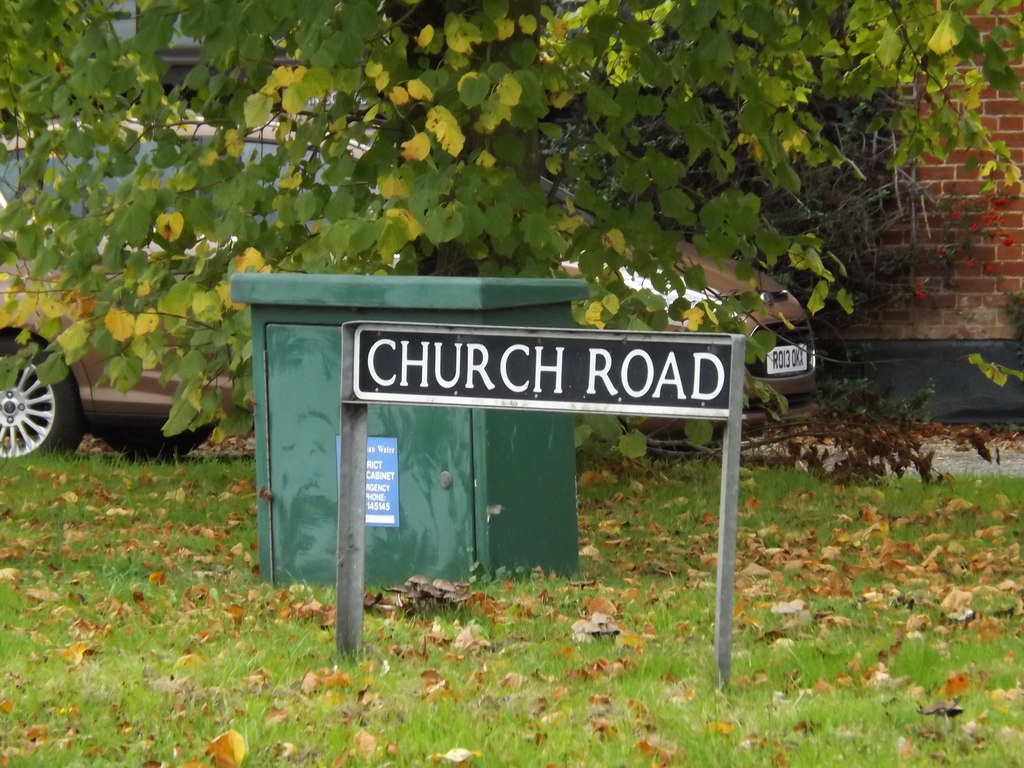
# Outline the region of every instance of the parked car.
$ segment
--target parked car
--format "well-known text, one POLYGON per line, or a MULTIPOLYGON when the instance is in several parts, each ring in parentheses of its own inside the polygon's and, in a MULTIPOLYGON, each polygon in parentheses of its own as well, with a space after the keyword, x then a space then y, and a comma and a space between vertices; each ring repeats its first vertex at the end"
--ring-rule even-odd
MULTIPOLYGON (((35 343, 41 351, 49 341, 39 334, 38 317, 30 316, 24 328, 0 324, 0 381, 8 385, 0 388, 0 458, 23 456, 39 451, 63 452, 76 450, 86 432, 101 438, 114 448, 131 456, 148 457, 186 454, 204 441, 213 427, 166 436, 161 431, 170 411, 174 383, 160 383, 160 370, 144 370, 138 382, 127 392, 119 391, 102 377, 105 360, 96 350, 89 350, 82 359, 70 365, 70 375, 57 383, 47 384, 40 379, 38 366, 45 359, 42 352, 17 372, 15 357, 28 344, 35 343), (25 331, 30 335, 25 343, 20 340, 25 331)), ((0 256, 0 307, 6 300, 14 276, 22 265, 4 262, 0 256)), ((6 205, 6 198, 0 192, 0 206, 6 205)))
MULTIPOLYGON (((186 454, 204 441, 212 430, 208 429, 166 436, 160 431, 169 414, 173 385, 160 384, 158 370, 144 371, 138 383, 128 392, 120 392, 102 378, 104 359, 94 350, 90 350, 83 358, 71 365, 69 376, 55 383, 47 384, 40 380, 38 366, 42 361, 43 353, 16 373, 0 391, 0 458, 23 456, 38 451, 74 451, 87 432, 101 438, 117 450, 140 457, 186 454)), ((9 378, 15 363, 14 357, 23 347, 18 338, 24 328, 0 326, 0 379, 9 378)), ((17 266, 0 265, 0 300, 6 298, 10 276, 17 266)), ((31 318, 28 327, 31 341, 45 348, 46 340, 37 334, 31 318)))
MULTIPOLYGON (((791 419, 805 416, 815 411, 816 365, 815 342, 807 313, 801 303, 776 280, 763 271, 755 271, 750 279, 742 279, 737 274, 737 262, 730 260, 719 262, 700 256, 692 245, 683 244, 676 267, 680 274, 697 264, 703 269, 706 286, 702 291, 687 289, 684 296, 693 306, 706 301, 713 306, 719 305, 724 298, 753 290, 758 291, 765 310, 745 315, 744 322, 748 336, 763 330, 773 333, 777 342, 765 359, 747 364, 747 405, 744 412, 744 422, 752 425, 783 417, 791 419)), ((685 420, 651 418, 642 422, 641 429, 650 435, 671 437, 682 431, 685 420)), ((619 273, 623 281, 636 291, 646 290, 659 295, 670 305, 679 297, 675 294, 666 294, 655 287, 651 280, 623 268, 619 273)), ((666 331, 686 332, 684 323, 670 319, 666 331)), ((562 264, 569 275, 579 274, 573 264, 562 264)))
MULTIPOLYGON (((730 260, 719 262, 700 256, 691 245, 683 245, 677 267, 680 273, 695 265, 702 266, 707 287, 702 291, 688 290, 684 297, 694 304, 707 301, 716 306, 723 298, 756 289, 764 305, 764 310, 746 315, 744 321, 748 336, 764 329, 774 334, 777 342, 765 359, 747 365, 747 405, 744 411, 744 422, 749 425, 758 425, 777 418, 793 419, 806 416, 815 411, 816 363, 815 342, 807 313, 799 301, 776 280, 763 271, 756 271, 751 279, 742 279, 737 274, 737 262, 730 260)), ((641 429, 652 437, 673 437, 681 433, 685 422, 681 420, 651 418, 641 423, 641 429)), ((657 291, 647 279, 625 271, 623 278, 632 288, 657 291)), ((667 330, 686 332, 682 322, 670 321, 667 330)), ((665 298, 670 304, 678 296, 668 294, 665 298)))

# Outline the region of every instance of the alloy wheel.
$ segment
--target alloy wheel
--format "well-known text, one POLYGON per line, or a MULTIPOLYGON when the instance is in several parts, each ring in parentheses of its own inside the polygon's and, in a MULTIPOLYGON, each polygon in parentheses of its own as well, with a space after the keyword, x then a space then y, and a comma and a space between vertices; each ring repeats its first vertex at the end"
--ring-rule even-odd
POLYGON ((21 371, 15 384, 0 391, 0 456, 5 458, 23 456, 39 449, 53 429, 56 415, 54 388, 39 381, 35 366, 30 364, 21 371))

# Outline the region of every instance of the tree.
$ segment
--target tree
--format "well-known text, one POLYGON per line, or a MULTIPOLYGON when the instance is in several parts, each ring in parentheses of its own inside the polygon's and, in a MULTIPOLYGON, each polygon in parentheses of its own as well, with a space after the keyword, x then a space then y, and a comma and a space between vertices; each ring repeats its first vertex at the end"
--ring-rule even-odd
POLYGON ((150 365, 182 379, 166 431, 174 432, 225 416, 207 382, 219 371, 235 374, 237 411, 221 424, 244 427, 250 362, 246 311, 230 302, 225 280, 239 270, 550 276, 572 261, 595 287, 581 321, 656 325, 672 313, 708 327, 738 328, 729 317, 758 307, 757 295, 739 297, 721 313, 630 291, 615 275, 625 264, 663 288, 702 287, 700 271, 676 273, 677 245, 685 237, 712 258, 737 257, 745 269, 784 262, 817 274, 809 305, 816 310, 828 299, 832 264, 814 237, 773 230, 761 216, 759 197, 729 184, 737 165, 755 168, 769 187, 797 191, 794 163, 844 165, 845 158, 808 105, 810 93, 856 103, 924 81, 918 97, 892 110, 889 127, 902 139, 894 163, 964 147, 981 152, 984 172, 1018 180, 1005 148, 990 142, 975 109, 982 84, 1017 92, 1013 63, 1024 53, 1016 0, 964 0, 942 8, 927 0, 681 0, 566 3, 557 7, 535 0, 450 0, 446 3, 362 0, 138 0, 137 5, 111 0, 20 0, 0 8, 0 28, 7 45, 0 67, 2 127, 22 192, 0 213, 0 228, 9 234, 9 259, 22 258, 13 287, 28 289, 23 300, 0 305, 0 325, 39 314, 41 339, 59 354, 49 376, 92 344, 109 356, 108 375, 125 389, 150 365), (198 45, 195 65, 179 80, 168 77, 168 50, 189 41, 198 45), (274 151, 251 157, 244 138, 254 130, 275 137, 274 151), (637 126, 657 119, 674 150, 646 140, 637 126), (685 181, 698 172, 717 181, 710 193, 697 193, 685 181), (617 195, 606 195, 605 179, 616 179, 617 195))

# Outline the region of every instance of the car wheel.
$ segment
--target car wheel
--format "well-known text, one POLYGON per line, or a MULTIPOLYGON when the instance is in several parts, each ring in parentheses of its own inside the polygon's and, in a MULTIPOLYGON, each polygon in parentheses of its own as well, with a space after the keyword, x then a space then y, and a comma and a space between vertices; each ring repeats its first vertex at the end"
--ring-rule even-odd
POLYGON ((143 425, 109 426, 94 430, 96 435, 104 440, 114 449, 132 458, 143 459, 175 458, 186 455, 205 441, 212 431, 212 427, 189 431, 166 437, 159 427, 143 425))
MULTIPOLYGON (((36 364, 29 363, 19 372, 12 386, 0 389, 0 457, 5 458, 24 456, 37 452, 71 452, 77 449, 85 432, 85 425, 76 384, 71 375, 54 384, 44 384, 38 378, 36 364)), ((12 339, 0 339, 0 357, 16 354, 20 346, 12 339)))

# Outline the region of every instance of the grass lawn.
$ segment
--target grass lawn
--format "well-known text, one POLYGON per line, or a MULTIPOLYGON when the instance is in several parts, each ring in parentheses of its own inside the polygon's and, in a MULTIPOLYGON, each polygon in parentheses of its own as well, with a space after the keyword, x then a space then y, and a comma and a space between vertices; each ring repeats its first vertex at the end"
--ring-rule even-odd
POLYGON ((334 649, 332 589, 263 583, 258 579, 252 462, 242 460, 195 460, 176 465, 132 464, 107 456, 6 460, 0 473, 0 766, 185 766, 344 765, 621 766, 1024 765, 1024 690, 1021 670, 1024 478, 959 478, 930 486, 910 479, 837 487, 788 469, 743 469, 732 684, 718 691, 712 650, 718 477, 717 464, 589 459, 579 472, 581 573, 474 582, 470 601, 424 614, 372 610, 367 616, 360 657, 339 658, 334 649), (580 642, 571 627, 596 612, 611 615, 622 634, 580 642), (950 702, 936 714, 921 714, 942 699, 950 702))

